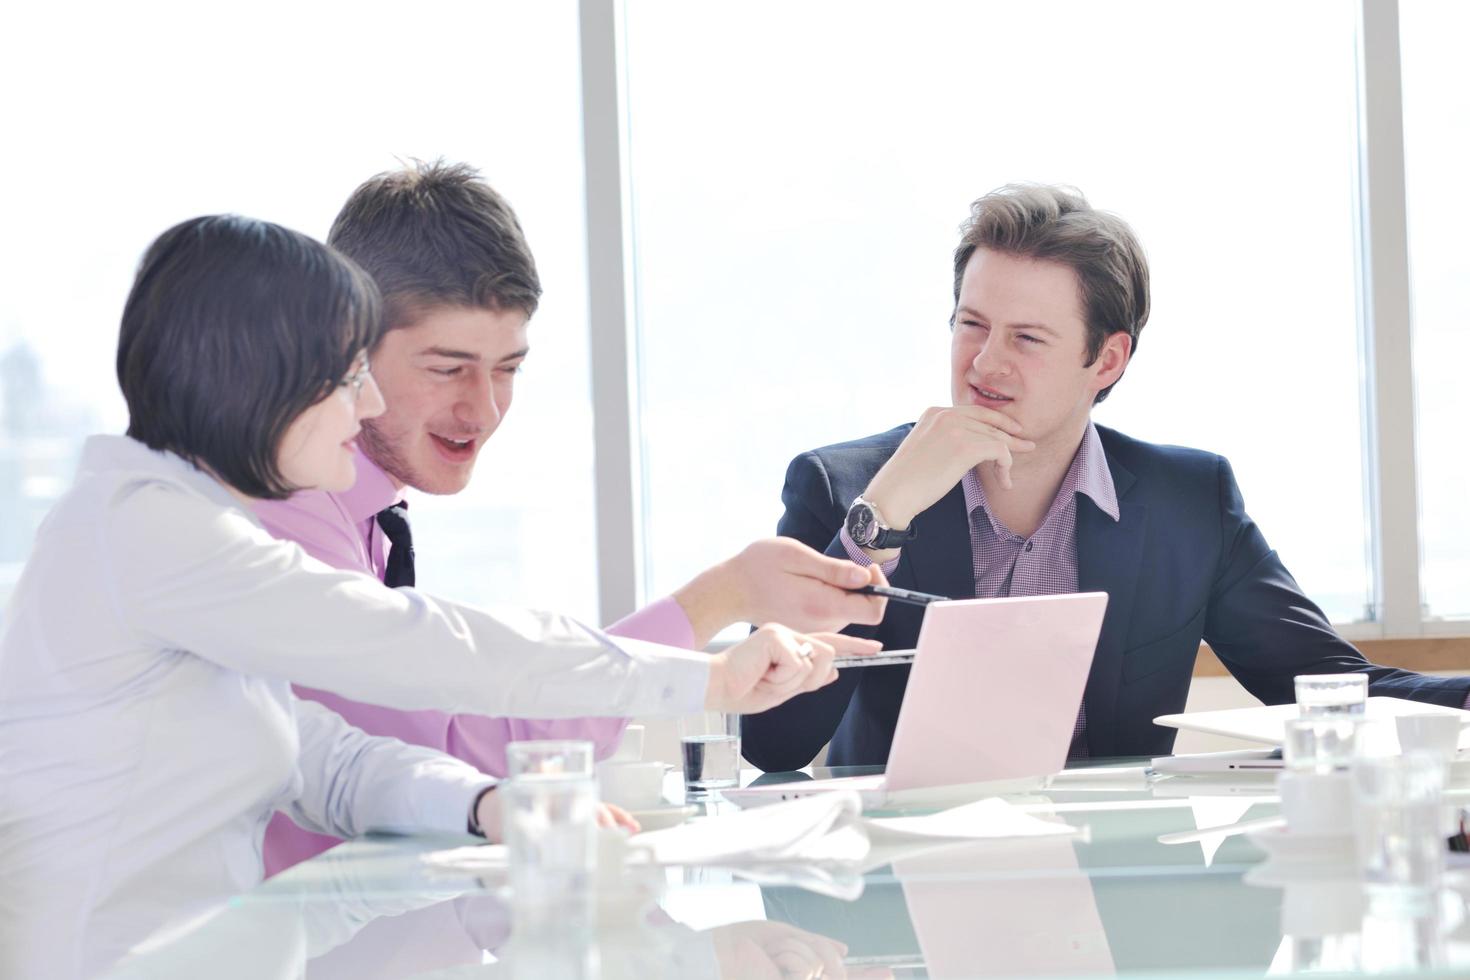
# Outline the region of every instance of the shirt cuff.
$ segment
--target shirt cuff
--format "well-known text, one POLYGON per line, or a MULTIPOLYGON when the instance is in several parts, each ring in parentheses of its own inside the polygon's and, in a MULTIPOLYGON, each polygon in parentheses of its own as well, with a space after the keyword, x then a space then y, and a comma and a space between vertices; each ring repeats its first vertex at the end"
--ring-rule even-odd
MULTIPOLYGON (((874 564, 873 560, 852 540, 845 526, 839 530, 839 538, 848 558, 861 567, 867 567, 874 564)), ((898 564, 900 555, 895 555, 894 557, 880 564, 880 568, 886 578, 892 575, 898 564)))
POLYGON ((636 639, 690 650, 695 647, 693 627, 682 607, 673 597, 665 597, 623 618, 606 630, 609 635, 636 639))
POLYGON ((448 772, 446 767, 434 767, 433 778, 416 778, 410 792, 415 793, 417 807, 427 830, 463 834, 471 832, 474 805, 482 792, 497 785, 498 781, 465 764, 461 764, 448 772))
POLYGON ((618 714, 628 716, 651 715, 686 715, 703 711, 709 683, 711 661, 708 655, 633 638, 613 637, 611 641, 635 663, 637 669, 632 672, 633 688, 628 694, 628 702, 618 709, 618 714))

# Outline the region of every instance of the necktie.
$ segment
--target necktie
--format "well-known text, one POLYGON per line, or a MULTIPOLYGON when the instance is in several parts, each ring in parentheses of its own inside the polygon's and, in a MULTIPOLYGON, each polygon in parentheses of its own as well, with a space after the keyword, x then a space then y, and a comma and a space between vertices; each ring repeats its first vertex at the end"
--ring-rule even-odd
POLYGON ((391 588, 415 585, 414 552, 406 502, 400 502, 377 513, 376 522, 390 542, 391 548, 388 555, 384 577, 385 584, 391 588))

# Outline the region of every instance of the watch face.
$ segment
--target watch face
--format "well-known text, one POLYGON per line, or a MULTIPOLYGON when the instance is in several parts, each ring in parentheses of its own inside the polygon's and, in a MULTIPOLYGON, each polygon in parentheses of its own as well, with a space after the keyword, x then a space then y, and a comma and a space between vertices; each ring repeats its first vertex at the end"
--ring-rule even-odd
POLYGON ((862 547, 866 547, 870 545, 875 534, 874 512, 871 508, 863 504, 856 504, 850 509, 847 520, 847 527, 849 535, 855 543, 862 547))

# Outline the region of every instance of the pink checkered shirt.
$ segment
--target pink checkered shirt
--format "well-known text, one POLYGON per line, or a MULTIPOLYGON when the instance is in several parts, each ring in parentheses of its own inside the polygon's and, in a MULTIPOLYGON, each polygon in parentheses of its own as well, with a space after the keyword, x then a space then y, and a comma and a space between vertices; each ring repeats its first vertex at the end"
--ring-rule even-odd
MULTIPOLYGON (((1077 494, 1086 494, 1096 506, 1116 522, 1120 516, 1115 487, 1097 431, 1090 421, 1078 449, 1042 524, 1030 538, 1023 538, 1002 525, 989 511, 983 487, 974 469, 966 472, 961 482, 970 528, 975 598, 1061 594, 1078 592, 1078 570, 1076 546, 1077 494)), ((1085 706, 1080 705, 1069 756, 1074 758, 1085 757, 1085 706)), ((839 536, 850 559, 862 566, 873 563, 842 529, 839 536)), ((897 556, 881 565, 885 575, 891 575, 899 562, 897 556)))

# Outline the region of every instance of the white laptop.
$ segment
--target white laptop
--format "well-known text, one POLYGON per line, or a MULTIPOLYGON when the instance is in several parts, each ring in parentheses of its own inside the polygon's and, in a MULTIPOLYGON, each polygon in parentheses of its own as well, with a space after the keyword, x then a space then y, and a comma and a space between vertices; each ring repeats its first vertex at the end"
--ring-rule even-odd
POLYGON ((743 807, 838 790, 858 791, 866 809, 918 798, 935 803, 1033 788, 1064 766, 1107 603, 1105 592, 1063 595, 933 602, 927 607, 884 774, 764 785, 724 791, 724 798, 743 807), (953 793, 935 793, 941 787, 957 790, 953 793))

